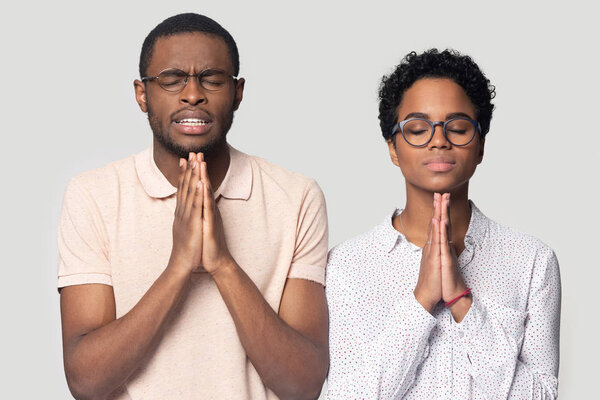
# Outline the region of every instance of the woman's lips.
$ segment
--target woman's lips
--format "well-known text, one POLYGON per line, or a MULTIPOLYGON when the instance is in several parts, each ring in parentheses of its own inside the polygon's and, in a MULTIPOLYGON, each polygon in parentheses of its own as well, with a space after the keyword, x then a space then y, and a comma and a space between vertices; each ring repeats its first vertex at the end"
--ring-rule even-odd
POLYGON ((427 168, 432 171, 437 172, 445 172, 449 171, 455 167, 455 161, 441 158, 439 158, 429 160, 424 163, 427 168))

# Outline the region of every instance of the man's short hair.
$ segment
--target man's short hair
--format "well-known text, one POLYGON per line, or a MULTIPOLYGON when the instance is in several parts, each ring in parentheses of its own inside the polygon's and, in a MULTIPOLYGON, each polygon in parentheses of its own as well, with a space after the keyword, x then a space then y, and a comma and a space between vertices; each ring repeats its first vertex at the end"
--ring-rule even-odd
POLYGON ((151 60, 156 41, 160 38, 183 33, 193 33, 198 32, 219 37, 224 40, 227 46, 234 70, 233 75, 238 75, 239 71, 239 55, 236 43, 230 33, 214 20, 206 16, 194 13, 182 13, 166 19, 154 28, 145 39, 142 46, 139 65, 139 72, 141 77, 146 76, 147 70, 151 60))
POLYGON ((391 138, 394 126, 398 121, 397 109, 401 102, 405 91, 421 78, 449 78, 462 87, 475 107, 476 113, 475 117, 481 126, 481 133, 484 137, 489 131, 494 105, 490 102, 495 96, 495 88, 485 76, 478 66, 469 56, 461 55, 458 51, 447 49, 441 52, 434 48, 419 54, 413 51, 407 55, 389 76, 383 76, 379 91, 379 114, 380 126, 383 136, 387 140, 391 138))

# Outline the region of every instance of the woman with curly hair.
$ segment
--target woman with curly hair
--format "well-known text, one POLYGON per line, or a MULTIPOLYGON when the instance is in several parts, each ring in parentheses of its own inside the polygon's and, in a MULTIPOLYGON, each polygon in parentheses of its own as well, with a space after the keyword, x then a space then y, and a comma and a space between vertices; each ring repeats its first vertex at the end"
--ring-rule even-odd
POLYGON ((468 197, 469 181, 484 156, 485 135, 489 132, 493 108, 494 87, 471 58, 451 50, 440 52, 433 49, 420 54, 410 53, 382 83, 380 90, 379 120, 393 164, 401 169, 406 184, 406 203, 404 208, 395 210, 373 229, 332 249, 328 259, 326 289, 330 315, 330 366, 327 397, 331 399, 553 399, 557 398, 560 306, 560 280, 557 260, 553 251, 539 240, 501 225, 487 218, 468 197))

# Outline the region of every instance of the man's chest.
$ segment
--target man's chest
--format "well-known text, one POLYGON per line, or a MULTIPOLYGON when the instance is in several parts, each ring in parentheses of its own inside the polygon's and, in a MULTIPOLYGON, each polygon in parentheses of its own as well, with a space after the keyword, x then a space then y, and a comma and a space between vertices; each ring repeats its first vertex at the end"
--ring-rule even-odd
MULTIPOLYGON (((148 290, 168 265, 173 245, 172 227, 176 203, 174 196, 166 199, 159 199, 142 206, 132 201, 121 202, 116 218, 106 223, 110 246, 108 255, 111 264, 113 285, 119 316, 130 310, 148 290)), ((276 221, 265 211, 244 207, 247 203, 219 201, 218 205, 221 212, 227 246, 234 259, 253 281, 262 293, 271 293, 271 298, 266 298, 274 307, 278 306, 280 297, 294 253, 295 224, 285 216, 279 216, 276 221)), ((191 289, 207 302, 221 301, 218 290, 209 275, 203 272, 192 273, 191 282, 191 289)))

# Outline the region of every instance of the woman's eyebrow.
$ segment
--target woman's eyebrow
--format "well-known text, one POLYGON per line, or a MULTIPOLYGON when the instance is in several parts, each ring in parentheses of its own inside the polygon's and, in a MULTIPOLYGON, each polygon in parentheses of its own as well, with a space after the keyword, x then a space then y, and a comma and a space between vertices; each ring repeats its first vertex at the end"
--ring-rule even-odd
MULTIPOLYGON (((455 113, 450 113, 446 115, 446 120, 453 119, 451 118, 463 117, 471 119, 474 119, 469 114, 462 112, 453 112, 455 113)), ((412 113, 407 114, 404 119, 404 120, 412 118, 420 118, 429 119, 429 114, 425 113, 416 112, 412 112, 412 113)))
POLYGON ((412 118, 422 118, 429 119, 429 115, 425 113, 413 112, 414 113, 410 113, 405 116, 404 120, 412 118))
POLYGON ((461 112, 454 112, 456 113, 451 113, 446 115, 446 120, 459 117, 465 117, 470 119, 474 119, 471 116, 465 113, 461 112))

